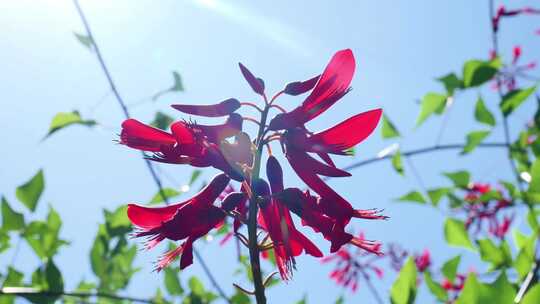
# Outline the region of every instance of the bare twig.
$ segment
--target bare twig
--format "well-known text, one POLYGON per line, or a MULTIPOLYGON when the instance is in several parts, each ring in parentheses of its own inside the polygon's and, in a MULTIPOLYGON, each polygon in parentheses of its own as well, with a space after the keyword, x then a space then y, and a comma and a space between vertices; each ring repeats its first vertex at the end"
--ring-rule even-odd
POLYGON ((123 300, 141 303, 155 304, 159 303, 151 299, 139 298, 134 297, 124 296, 100 292, 77 292, 55 291, 45 291, 33 288, 23 287, 5 287, 0 290, 0 296, 18 296, 22 297, 27 296, 35 296, 58 297, 64 297, 89 298, 95 297, 98 298, 106 298, 116 300, 123 300))

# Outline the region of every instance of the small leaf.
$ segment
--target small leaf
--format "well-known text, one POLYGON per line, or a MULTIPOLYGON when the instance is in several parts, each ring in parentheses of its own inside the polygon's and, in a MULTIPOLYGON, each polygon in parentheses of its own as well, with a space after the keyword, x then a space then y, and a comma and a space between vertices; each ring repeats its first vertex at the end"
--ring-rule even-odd
POLYGON ((466 140, 466 144, 461 153, 464 154, 471 153, 490 133, 490 131, 474 131, 467 134, 466 140))
POLYGON ((404 174, 404 170, 401 155, 400 151, 398 149, 392 158, 392 165, 396 172, 403 176, 404 174))
POLYGON ((46 265, 45 266, 45 278, 47 282, 48 290, 54 292, 59 292, 63 291, 64 285, 63 279, 61 274, 59 270, 55 264, 54 263, 52 259, 49 259, 46 265))
POLYGON ((406 201, 419 203, 424 204, 428 203, 427 202, 423 195, 420 192, 416 191, 412 191, 404 195, 397 199, 399 201, 406 201))
POLYGON ((520 303, 521 304, 536 304, 540 303, 540 284, 536 284, 527 292, 520 303))
POLYGON ((174 268, 170 267, 166 267, 164 270, 164 283, 167 290, 169 294, 174 295, 182 295, 184 291, 181 285, 180 281, 178 277, 178 270, 174 268))
POLYGON ((508 264, 511 262, 511 256, 508 256, 502 248, 498 248, 493 242, 492 240, 488 239, 477 240, 482 260, 491 263, 494 269, 498 269, 498 268, 508 264))
POLYGON ((197 169, 193 171, 191 175, 190 180, 188 185, 191 186, 196 182, 201 175, 202 173, 202 171, 198 169, 197 169))
POLYGON ((431 189, 427 191, 428 196, 433 206, 437 206, 442 198, 446 195, 452 190, 448 188, 434 188, 436 189, 431 189))
POLYGON ((25 224, 24 219, 24 215, 13 210, 6 199, 2 195, 1 215, 2 213, 2 230, 7 231, 19 231, 25 228, 25 224))
POLYGON ((174 119, 171 116, 159 111, 155 114, 154 120, 150 123, 150 124, 155 127, 164 130, 168 130, 169 126, 173 123, 174 119))
POLYGON ((91 37, 90 36, 81 34, 74 32, 74 34, 78 41, 87 48, 91 50, 93 49, 94 43, 91 37))
POLYGON ((39 199, 43 191, 45 186, 43 170, 41 168, 31 179, 16 189, 16 196, 20 202, 22 202, 31 212, 35 211, 39 199))
POLYGON ((530 171, 531 179, 528 190, 527 189, 528 193, 540 193, 540 158, 537 158, 532 165, 530 171))
POLYGON ((181 76, 177 71, 173 71, 172 73, 174 82, 172 87, 168 90, 173 91, 184 91, 184 88, 181 76))
POLYGON ((172 188, 163 188, 162 191, 158 191, 149 202, 148 204, 151 205, 155 204, 162 203, 165 201, 163 197, 164 195, 166 199, 169 199, 180 195, 183 193, 172 188))
POLYGON ((463 82, 459 79, 455 73, 450 73, 437 79, 439 81, 443 83, 448 94, 448 96, 453 96, 456 89, 459 89, 463 87, 463 82))
POLYGON ((474 60, 469 60, 464 64, 463 69, 463 83, 465 88, 475 87, 481 85, 486 82, 492 79, 496 74, 501 65, 499 60, 488 61, 474 60))
POLYGON ((445 176, 451 180, 454 184, 454 186, 462 188, 467 188, 470 182, 470 174, 466 171, 455 171, 457 172, 452 172, 444 173, 445 176))
POLYGON ((382 117, 382 122, 381 133, 383 138, 386 139, 390 138, 399 137, 400 135, 399 131, 397 129, 390 119, 388 117, 385 113, 382 117))
POLYGON ((441 269, 441 270, 443 274, 450 282, 454 282, 454 281, 456 277, 458 267, 461 259, 461 255, 458 255, 453 258, 445 262, 441 269))
POLYGON ((417 271, 414 260, 410 256, 407 261, 404 265, 400 271, 399 275, 392 286, 391 291, 391 300, 392 304, 408 304, 413 303, 416 295, 417 287, 417 271))
POLYGON ((52 120, 47 134, 45 135, 44 139, 48 137, 59 130, 72 125, 81 125, 91 127, 97 124, 95 120, 83 120, 80 115, 78 111, 74 111, 72 112, 61 112, 55 115, 52 120))
POLYGON ((474 250, 473 244, 471 242, 468 235, 464 222, 456 219, 450 219, 450 218, 445 221, 444 232, 446 241, 450 245, 462 247, 474 250))
POLYGON ((420 125, 430 116, 434 113, 442 113, 446 104, 447 96, 435 93, 428 93, 423 97, 421 104, 421 110, 416 122, 416 126, 420 125))
POLYGON ((476 104, 475 111, 475 118, 478 122, 486 124, 490 126, 495 126, 496 122, 496 121, 494 116, 486 106, 481 96, 479 96, 476 104))
POLYGON ((535 92, 537 87, 534 86, 529 88, 524 89, 520 89, 514 90, 504 95, 500 105, 500 107, 505 117, 509 115, 516 109, 530 96, 535 92))
POLYGON ((433 280, 429 271, 425 271, 424 274, 424 278, 426 282, 426 284, 431 292, 437 299, 438 300, 442 302, 446 302, 448 299, 448 295, 446 290, 438 283, 433 280))
POLYGON ((196 295, 201 297, 204 296, 205 292, 205 290, 204 286, 200 280, 198 278, 193 276, 189 279, 188 284, 189 287, 191 292, 192 293, 196 295))

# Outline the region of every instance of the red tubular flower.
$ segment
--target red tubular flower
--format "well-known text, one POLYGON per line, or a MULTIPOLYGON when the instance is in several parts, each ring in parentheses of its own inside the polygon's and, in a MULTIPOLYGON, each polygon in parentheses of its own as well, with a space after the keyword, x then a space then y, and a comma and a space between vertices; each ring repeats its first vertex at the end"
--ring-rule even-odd
POLYGON ((297 127, 301 127, 307 122, 321 114, 334 104, 349 91, 349 87, 355 70, 355 60, 352 52, 349 48, 338 52, 334 55, 325 69, 312 92, 300 106, 290 112, 280 114, 271 120, 269 128, 271 130, 291 129, 297 127))
POLYGON ((264 91, 265 87, 263 79, 257 78, 241 63, 239 63, 239 67, 244 77, 250 86, 256 93, 260 95, 264 95, 264 91))
POLYGON ((224 174, 219 174, 199 193, 187 201, 164 207, 154 208, 129 203, 127 212, 129 219, 133 224, 141 229, 133 237, 149 237, 146 249, 151 249, 164 239, 169 239, 175 241, 186 239, 179 247, 165 254, 157 263, 156 270, 160 271, 181 254, 180 268, 183 269, 192 264, 192 245, 195 240, 203 236, 222 222, 227 212, 233 209, 244 197, 244 193, 232 193, 227 196, 219 208, 212 204, 231 180, 224 174))
POLYGON ((134 119, 127 119, 122 124, 122 131, 120 137, 120 143, 128 146, 132 148, 144 151, 157 152, 161 151, 162 147, 172 147, 176 142, 176 141, 173 135, 161 130, 144 124, 134 119))
POLYGON ((419 272, 423 272, 427 269, 428 269, 431 264, 431 261, 430 254, 429 250, 425 249, 421 255, 416 255, 414 258, 416 266, 419 272))
POLYGON ((193 105, 175 104, 170 106, 173 108, 184 113, 200 116, 211 117, 217 117, 226 116, 231 114, 240 108, 240 102, 234 98, 230 98, 219 103, 211 105, 193 105))
POLYGON ((300 95, 305 93, 309 91, 314 88, 317 83, 318 82, 321 75, 318 75, 308 80, 304 81, 293 82, 286 85, 285 89, 282 91, 286 94, 294 96, 300 95))

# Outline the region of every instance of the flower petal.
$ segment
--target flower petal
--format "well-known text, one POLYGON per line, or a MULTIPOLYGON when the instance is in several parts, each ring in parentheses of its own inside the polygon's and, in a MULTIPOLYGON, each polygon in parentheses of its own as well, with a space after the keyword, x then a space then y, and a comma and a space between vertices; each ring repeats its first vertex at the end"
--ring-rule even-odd
POLYGON ((287 84, 283 92, 286 94, 294 96, 300 95, 307 92, 312 89, 314 88, 314 87, 317 83, 321 75, 318 75, 308 80, 304 81, 303 81, 294 82, 287 84))
POLYGON ((162 146, 173 146, 176 142, 175 138, 170 134, 161 130, 142 123, 140 121, 133 119, 127 119, 122 124, 122 129, 120 137, 120 143, 139 150, 155 152, 159 152, 162 146))
POLYGON ((264 95, 264 91, 265 87, 264 83, 261 78, 257 78, 241 63, 239 63, 239 66, 242 73, 244 77, 250 86, 256 93, 260 95, 264 95))
POLYGON ((235 111, 240 108, 240 102, 234 98, 230 98, 219 103, 210 105, 193 105, 175 104, 170 106, 173 108, 184 113, 201 116, 210 117, 218 117, 225 116, 229 115, 235 111))

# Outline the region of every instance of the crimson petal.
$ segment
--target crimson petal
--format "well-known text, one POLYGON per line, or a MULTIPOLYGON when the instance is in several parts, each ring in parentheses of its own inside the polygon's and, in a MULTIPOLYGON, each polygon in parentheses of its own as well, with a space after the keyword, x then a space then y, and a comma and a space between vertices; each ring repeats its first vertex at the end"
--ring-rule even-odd
POLYGON ((307 92, 312 89, 314 88, 314 87, 317 83, 321 75, 318 75, 308 80, 304 81, 303 81, 294 82, 287 84, 283 92, 286 94, 294 96, 300 95, 307 92))
POLYGON ((179 104, 171 105, 173 108, 184 113, 201 116, 210 117, 218 117, 225 116, 229 115, 235 111, 240 108, 240 102, 234 98, 230 98, 219 103, 210 105, 189 105, 179 104))
POLYGON ((239 65, 241 72, 246 80, 250 86, 256 93, 260 95, 264 95, 264 91, 265 87, 264 83, 261 78, 257 78, 241 63, 239 63, 239 65))
POLYGON ((162 146, 173 146, 176 142, 175 138, 170 134, 161 130, 142 123, 140 121, 133 119, 127 119, 122 124, 122 129, 120 137, 120 143, 128 146, 132 148, 145 151, 159 152, 162 146))

